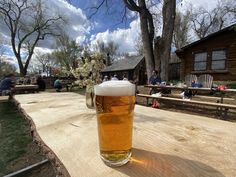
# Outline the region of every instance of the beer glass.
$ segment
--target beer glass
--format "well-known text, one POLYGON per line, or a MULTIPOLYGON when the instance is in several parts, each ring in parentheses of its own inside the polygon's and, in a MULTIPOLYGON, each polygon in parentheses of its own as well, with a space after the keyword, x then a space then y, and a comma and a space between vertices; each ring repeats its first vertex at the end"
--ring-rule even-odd
POLYGON ((135 102, 135 85, 130 83, 129 81, 107 81, 95 86, 95 96, 96 94, 95 103, 97 115, 98 135, 99 139, 100 155, 101 159, 109 166, 120 166, 126 164, 129 160, 131 156, 132 137, 133 119, 133 114, 135 102))

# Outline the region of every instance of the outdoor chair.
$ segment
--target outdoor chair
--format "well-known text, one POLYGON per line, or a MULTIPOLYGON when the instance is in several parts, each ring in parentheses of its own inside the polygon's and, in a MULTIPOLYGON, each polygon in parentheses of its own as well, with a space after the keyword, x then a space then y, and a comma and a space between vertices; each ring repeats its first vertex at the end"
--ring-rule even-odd
POLYGON ((212 76, 208 74, 203 74, 205 75, 200 75, 198 78, 198 82, 203 86, 201 87, 207 88, 211 88, 212 86, 213 81, 213 77, 212 76))
POLYGON ((196 83, 197 83, 198 80, 196 75, 190 74, 189 74, 185 76, 185 82, 187 86, 187 87, 191 87, 193 82, 196 83))

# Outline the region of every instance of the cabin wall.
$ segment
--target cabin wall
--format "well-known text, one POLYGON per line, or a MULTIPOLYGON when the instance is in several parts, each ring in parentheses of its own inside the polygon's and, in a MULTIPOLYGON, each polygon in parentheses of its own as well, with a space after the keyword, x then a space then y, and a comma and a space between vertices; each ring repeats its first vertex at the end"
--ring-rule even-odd
POLYGON ((236 31, 232 30, 231 31, 227 31, 216 36, 210 38, 197 44, 193 45, 193 46, 186 49, 182 53, 178 54, 181 59, 181 67, 180 76, 183 81, 185 76, 188 74, 195 74, 198 76, 202 74, 209 74, 213 76, 215 82, 216 81, 236 81, 236 31), (223 70, 212 70, 210 66, 211 66, 211 55, 213 50, 219 50, 221 49, 226 49, 226 68, 223 70), (194 71, 194 54, 201 51, 203 52, 207 51, 207 69, 203 71, 194 71))

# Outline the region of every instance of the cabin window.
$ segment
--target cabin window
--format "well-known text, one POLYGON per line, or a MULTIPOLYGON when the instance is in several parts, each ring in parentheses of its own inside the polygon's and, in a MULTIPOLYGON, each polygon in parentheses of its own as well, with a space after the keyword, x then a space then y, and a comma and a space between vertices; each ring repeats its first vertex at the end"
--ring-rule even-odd
POLYGON ((224 50, 219 50, 217 51, 212 51, 212 56, 211 69, 214 70, 222 70, 226 68, 225 65, 226 67, 225 63, 226 65, 226 51, 224 50))
POLYGON ((195 71, 199 71, 206 70, 207 62, 207 53, 205 52, 201 52, 203 53, 195 53, 194 58, 194 69, 195 71))

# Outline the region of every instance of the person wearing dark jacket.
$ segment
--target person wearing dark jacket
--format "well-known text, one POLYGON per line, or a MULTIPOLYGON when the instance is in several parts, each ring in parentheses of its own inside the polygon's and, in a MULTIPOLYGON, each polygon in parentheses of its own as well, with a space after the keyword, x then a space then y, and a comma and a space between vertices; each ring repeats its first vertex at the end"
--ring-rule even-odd
POLYGON ((152 75, 149 79, 149 84, 154 85, 160 84, 161 83, 161 79, 158 75, 158 73, 155 69, 152 73, 152 75))
POLYGON ((38 76, 37 81, 36 81, 38 86, 38 90, 41 91, 45 91, 46 87, 45 81, 43 80, 42 76, 38 76))
POLYGON ((7 75, 6 75, 2 81, 0 83, 0 95, 11 95, 11 89, 14 88, 15 85, 14 76, 13 74, 9 74, 7 75))
POLYGON ((62 82, 58 77, 54 82, 54 88, 55 88, 57 92, 61 92, 62 86, 62 82))

